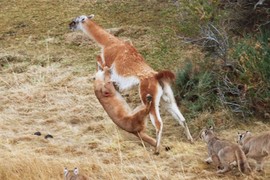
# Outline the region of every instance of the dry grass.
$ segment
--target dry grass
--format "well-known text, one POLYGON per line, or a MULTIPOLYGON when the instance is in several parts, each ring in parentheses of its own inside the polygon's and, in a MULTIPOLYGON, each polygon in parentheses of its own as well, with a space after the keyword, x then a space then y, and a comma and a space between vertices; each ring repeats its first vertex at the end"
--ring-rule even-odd
MULTIPOLYGON (((192 54, 191 49, 182 49, 175 41, 174 37, 177 27, 173 26, 164 33, 160 27, 171 25, 175 22, 160 25, 158 20, 164 23, 171 15, 161 8, 169 8, 168 3, 154 4, 150 1, 146 2, 132 1, 125 3, 121 1, 79 1, 53 1, 19 1, 15 4, 5 0, 0 5, 5 8, 5 13, 0 14, 1 21, 0 28, 0 143, 0 179, 9 180, 63 179, 63 173, 64 167, 71 169, 78 167, 82 173, 94 179, 238 179, 253 179, 238 174, 236 170, 221 176, 216 176, 214 167, 203 162, 207 155, 205 144, 199 140, 193 145, 188 143, 180 126, 165 113, 161 113, 164 120, 163 148, 159 156, 153 155, 153 148, 142 144, 138 139, 116 127, 103 110, 94 95, 91 77, 95 70, 95 56, 99 51, 96 45, 86 39, 82 33, 72 33, 67 30, 67 24, 71 18, 81 14, 97 13, 97 20, 107 27, 120 27, 124 30, 118 35, 124 39, 130 39, 147 58, 150 64, 157 68, 164 67, 173 69, 180 66, 184 59, 192 54), (47 139, 43 137, 50 133, 54 138, 47 139), (43 134, 39 136, 33 135, 37 130, 43 134), (170 151, 164 151, 165 145, 171 147, 170 151), (171 48, 165 53, 160 49, 165 48, 171 48), (166 45, 159 46, 160 42, 167 43, 166 45), (128 14, 129 20, 122 14, 128 14), (156 12, 165 16, 157 16, 156 12), (168 45, 168 42, 176 43, 168 45), (149 11, 141 10, 145 8, 149 11), (188 52, 185 56, 184 51, 188 52), (161 62, 165 59, 166 63, 161 62)), ((218 127, 220 136, 233 140, 238 128, 233 127, 232 118, 230 114, 224 110, 217 114, 205 113, 196 119, 189 120, 192 133, 196 136, 202 127, 213 121, 218 127)), ((252 128, 250 130, 257 132, 270 129, 267 125, 260 123, 253 126, 247 126, 239 125, 240 129, 252 128)), ((255 174, 256 179, 270 178, 270 167, 268 162, 265 174, 255 174)), ((128 100, 135 107, 139 102, 138 98, 129 95, 128 100)), ((149 135, 155 136, 153 127, 149 121, 148 126, 149 135)), ((136 90, 126 93, 136 94, 136 90)))

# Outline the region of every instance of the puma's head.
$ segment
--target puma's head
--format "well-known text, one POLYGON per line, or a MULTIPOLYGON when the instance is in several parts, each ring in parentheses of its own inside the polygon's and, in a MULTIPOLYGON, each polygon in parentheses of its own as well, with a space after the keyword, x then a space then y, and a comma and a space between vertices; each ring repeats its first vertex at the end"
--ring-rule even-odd
POLYGON ((209 128, 205 128, 201 131, 200 136, 201 139, 207 143, 211 137, 212 138, 214 135, 213 128, 211 125, 209 128))
POLYGON ((237 139, 237 143, 241 145, 243 145, 243 143, 244 139, 250 136, 251 136, 251 132, 247 131, 243 133, 239 133, 238 131, 237 139))
POLYGON ((78 168, 74 168, 74 170, 68 170, 66 167, 64 170, 64 180, 78 179, 77 178, 77 177, 79 173, 79 172, 78 168))
POLYGON ((99 68, 95 75, 94 80, 98 82, 101 81, 103 82, 104 80, 105 74, 103 70, 104 69, 101 69, 99 68))
POLYGON ((82 30, 82 24, 86 22, 84 21, 90 20, 88 19, 93 19, 94 17, 93 13, 92 15, 88 16, 84 15, 79 16, 72 20, 73 21, 69 24, 69 28, 72 30, 82 30))

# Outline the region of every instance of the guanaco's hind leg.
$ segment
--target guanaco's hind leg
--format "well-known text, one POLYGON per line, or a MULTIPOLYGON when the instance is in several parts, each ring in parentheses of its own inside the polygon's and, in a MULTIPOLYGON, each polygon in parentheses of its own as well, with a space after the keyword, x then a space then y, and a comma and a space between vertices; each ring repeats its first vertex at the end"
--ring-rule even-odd
POLYGON ((156 130, 156 143, 155 154, 157 154, 158 155, 160 151, 161 138, 162 134, 163 127, 163 123, 160 116, 159 112, 159 108, 154 106, 157 104, 153 104, 153 107, 151 111, 150 112, 150 117, 151 121, 154 126, 156 130))
POLYGON ((163 99, 162 104, 167 111, 174 117, 185 130, 185 134, 186 134, 188 140, 190 140, 193 144, 193 139, 191 135, 188 127, 184 117, 183 116, 180 111, 175 101, 174 95, 172 90, 169 84, 168 83, 164 83, 163 90, 162 101, 163 99))
POLYGON ((163 92, 162 88, 161 87, 158 82, 154 79, 150 79, 152 80, 146 80, 141 82, 140 87, 140 95, 143 102, 145 103, 145 101, 143 98, 148 93, 152 95, 153 99, 150 111, 150 117, 151 121, 154 126, 156 130, 156 137, 155 154, 159 154, 160 148, 161 138, 162 134, 163 124, 162 120, 160 116, 159 107, 160 99, 163 92))

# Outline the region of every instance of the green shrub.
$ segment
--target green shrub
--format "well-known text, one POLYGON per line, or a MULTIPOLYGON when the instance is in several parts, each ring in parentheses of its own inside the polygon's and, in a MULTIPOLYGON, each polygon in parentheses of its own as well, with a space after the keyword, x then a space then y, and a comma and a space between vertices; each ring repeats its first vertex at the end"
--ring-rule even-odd
POLYGON ((222 9, 219 8, 221 2, 217 1, 193 0, 192 1, 188 0, 179 0, 175 2, 177 6, 179 11, 180 22, 181 26, 180 27, 183 34, 189 37, 193 37, 198 35, 201 26, 202 26, 209 23, 210 22, 216 22, 220 20, 222 12, 222 9))
POLYGON ((180 29, 183 34, 189 37, 181 38, 187 43, 191 43, 200 47, 205 56, 198 61, 192 60, 193 64, 189 63, 177 73, 176 86, 176 99, 182 102, 193 114, 205 110, 218 110, 221 108, 229 108, 231 111, 244 117, 252 115, 263 115, 263 117, 268 117, 270 113, 270 33, 269 28, 270 24, 269 20, 270 14, 269 7, 269 2, 265 1, 260 5, 255 1, 250 0, 246 1, 223 1, 183 0, 178 2, 180 21, 181 26, 180 29), (193 67, 194 63, 201 68, 199 72, 194 72, 193 67), (260 34, 247 36, 243 35, 246 32, 260 34), (229 34, 225 32, 235 32, 229 34))
POLYGON ((263 31, 258 35, 254 37, 247 36, 241 41, 236 44, 235 50, 233 54, 234 58, 238 60, 238 65, 240 70, 239 73, 239 78, 240 76, 239 82, 247 85, 247 91, 246 95, 249 100, 248 104, 250 108, 254 112, 258 114, 267 113, 267 108, 269 112, 270 106, 270 48, 269 43, 270 35, 270 31, 263 31))
POLYGON ((254 32, 259 30, 258 26, 259 27, 269 28, 270 22, 269 24, 270 10, 270 5, 269 1, 262 1, 259 4, 259 0, 229 0, 223 2, 223 7, 226 12, 226 17, 223 17, 228 30, 230 30, 236 34, 236 35, 240 35, 244 32, 254 32))
POLYGON ((182 70, 177 72, 176 77, 176 94, 177 98, 176 99, 180 100, 180 98, 185 105, 186 103, 186 106, 192 114, 197 114, 195 113, 201 112, 205 110, 213 110, 218 102, 215 93, 215 79, 212 72, 204 71, 198 72, 194 72, 192 63, 188 62, 182 70))
POLYGON ((262 33, 254 38, 250 37, 247 37, 238 43, 236 45, 234 53, 234 58, 238 60, 239 65, 241 68, 241 77, 245 82, 246 83, 255 85, 264 84, 264 86, 269 86, 270 82, 270 47, 268 43, 268 41, 270 37, 270 33, 268 32, 262 32, 262 33))

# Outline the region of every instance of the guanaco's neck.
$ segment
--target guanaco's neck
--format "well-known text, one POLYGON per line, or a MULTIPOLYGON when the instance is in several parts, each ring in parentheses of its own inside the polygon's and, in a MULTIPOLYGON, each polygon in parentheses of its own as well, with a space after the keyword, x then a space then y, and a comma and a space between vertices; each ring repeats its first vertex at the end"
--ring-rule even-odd
POLYGON ((98 25, 93 21, 89 19, 88 19, 83 23, 82 27, 85 34, 86 33, 92 39, 98 43, 101 47, 107 46, 118 41, 119 41, 119 39, 109 33, 101 27, 98 25))

